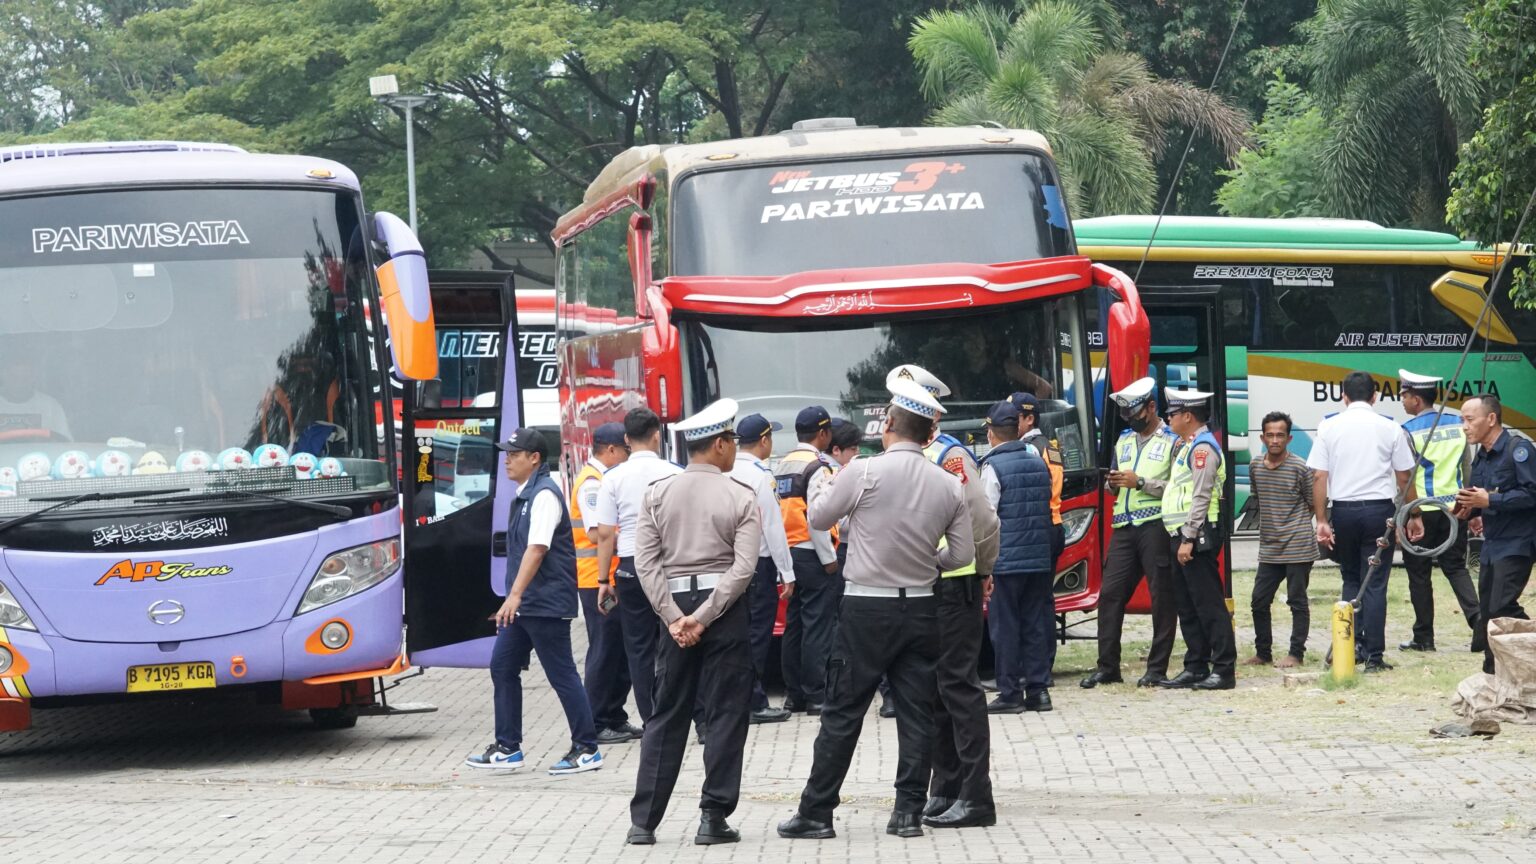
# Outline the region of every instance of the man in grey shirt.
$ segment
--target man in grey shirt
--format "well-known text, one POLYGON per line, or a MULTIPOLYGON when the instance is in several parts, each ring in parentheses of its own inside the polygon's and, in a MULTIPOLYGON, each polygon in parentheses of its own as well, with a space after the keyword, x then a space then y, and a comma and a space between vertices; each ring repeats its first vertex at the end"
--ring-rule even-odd
POLYGON ((673 427, 685 437, 690 463, 685 472, 651 483, 642 501, 635 540, 636 578, 670 638, 661 638, 656 661, 655 713, 646 721, 627 843, 650 846, 676 783, 696 703, 703 707, 705 778, 700 802, 701 818, 695 844, 737 843, 740 834, 725 822, 738 803, 753 674, 747 604, 740 601, 756 571, 761 533, 761 515, 753 490, 728 476, 735 460, 737 446, 733 427, 737 403, 725 398, 673 427))
POLYGON ((795 816, 777 826, 780 837, 822 839, 836 836, 831 823, 865 716, 883 674, 889 678, 897 711, 898 749, 895 808, 886 832, 900 837, 920 837, 922 811, 927 799, 936 697, 935 665, 940 650, 934 584, 939 573, 970 562, 975 555, 971 523, 959 480, 924 457, 923 447, 932 440, 942 407, 928 391, 910 380, 889 382, 892 394, 880 456, 851 464, 808 501, 810 525, 824 530, 847 516, 852 536, 836 642, 828 667, 827 697, 814 750, 813 766, 795 816))

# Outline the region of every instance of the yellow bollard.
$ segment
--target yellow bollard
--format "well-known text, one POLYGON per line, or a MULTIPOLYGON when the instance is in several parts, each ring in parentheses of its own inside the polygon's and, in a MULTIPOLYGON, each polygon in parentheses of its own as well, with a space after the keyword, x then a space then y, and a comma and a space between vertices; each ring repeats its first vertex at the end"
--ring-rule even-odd
POLYGON ((1355 651, 1354 612, 1352 604, 1347 601, 1339 601, 1334 605, 1332 619, 1332 674, 1334 681, 1339 682, 1353 679, 1356 674, 1355 651))

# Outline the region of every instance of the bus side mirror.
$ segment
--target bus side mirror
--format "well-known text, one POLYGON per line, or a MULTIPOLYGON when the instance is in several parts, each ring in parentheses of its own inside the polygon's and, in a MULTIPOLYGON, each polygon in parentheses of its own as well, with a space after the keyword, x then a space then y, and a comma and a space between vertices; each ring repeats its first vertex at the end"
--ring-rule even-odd
POLYGON ((642 306, 647 312, 652 324, 642 332, 643 381, 648 406, 666 423, 675 422, 682 417, 681 394, 682 369, 679 334, 676 326, 670 323, 670 309, 658 286, 652 285, 645 292, 646 303, 642 306))
POLYGON ((636 212, 630 215, 627 234, 627 252, 635 300, 635 306, 642 318, 650 318, 651 314, 648 303, 648 292, 652 283, 652 222, 650 217, 642 212, 636 212))
POLYGON ((402 380, 428 380, 438 376, 438 358, 434 320, 425 257, 418 239, 405 222, 386 211, 374 215, 375 234, 387 249, 388 259, 376 269, 383 312, 387 324, 395 375, 402 380))
POLYGON ((434 378, 427 380, 420 380, 416 382, 416 403, 418 408, 431 410, 442 408, 441 393, 441 379, 434 378))
POLYGON ((1111 390, 1118 391, 1146 375, 1150 357, 1150 323, 1140 302, 1138 290, 1130 278, 1123 272, 1099 263, 1093 263, 1091 270, 1093 285, 1112 291, 1118 298, 1109 308, 1106 327, 1108 364, 1111 390))
MULTIPOLYGON (((1454 314, 1469 327, 1476 325, 1487 299, 1486 287, 1489 280, 1488 276, 1458 271, 1450 271, 1438 279, 1431 287, 1431 293, 1440 304, 1454 314)), ((1517 344, 1517 339, 1496 308, 1490 308, 1477 330, 1477 337, 1505 344, 1517 344)))

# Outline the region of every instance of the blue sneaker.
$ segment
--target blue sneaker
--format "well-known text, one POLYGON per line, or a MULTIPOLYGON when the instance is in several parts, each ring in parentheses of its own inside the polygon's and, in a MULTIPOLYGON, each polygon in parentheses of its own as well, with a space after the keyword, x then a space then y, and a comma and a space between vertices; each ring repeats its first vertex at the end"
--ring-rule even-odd
POLYGON ((590 752, 586 752, 574 746, 571 751, 550 767, 549 774, 554 775, 563 775, 580 773, 601 769, 603 762, 603 756, 595 749, 590 752))
POLYGON ((464 761, 467 766, 482 769, 494 769, 510 771, 515 771, 524 767, 524 757, 521 750, 511 750, 493 742, 483 753, 470 755, 464 761))

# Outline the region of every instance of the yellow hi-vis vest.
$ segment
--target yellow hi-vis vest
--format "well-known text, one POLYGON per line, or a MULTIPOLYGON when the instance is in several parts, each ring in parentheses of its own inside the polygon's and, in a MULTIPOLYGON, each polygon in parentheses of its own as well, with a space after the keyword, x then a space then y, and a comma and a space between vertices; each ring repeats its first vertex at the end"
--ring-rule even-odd
POLYGON ((1461 487, 1466 445, 1466 438, 1459 416, 1448 412, 1441 417, 1431 440, 1430 429, 1436 425, 1436 412, 1428 411, 1401 424, 1409 435, 1419 466, 1414 475, 1414 498, 1432 498, 1447 503, 1454 500, 1455 494, 1461 487))
MULTIPOLYGON (((968 449, 957 439, 952 436, 941 434, 924 449, 924 454, 930 461, 961 478, 963 482, 968 482, 963 475, 966 458, 970 457, 970 464, 975 466, 975 460, 968 449), (960 460, 959 471, 951 470, 946 462, 950 460, 960 460)), ((957 569, 941 573, 942 578, 951 578, 972 575, 976 573, 975 559, 957 569)), ((947 537, 940 537, 938 548, 943 549, 947 547, 947 537)))
POLYGON ((1218 462, 1217 477, 1206 515, 1206 525, 1217 525, 1220 513, 1220 504, 1226 476, 1226 467, 1220 443, 1207 431, 1200 433, 1190 442, 1180 449, 1174 461, 1162 502, 1162 517, 1164 526, 1170 535, 1176 534, 1188 520, 1192 503, 1194 482, 1193 469, 1188 462, 1197 444, 1209 444, 1218 462))
MULTIPOLYGON (((1149 480, 1168 479, 1172 466, 1179 439, 1164 425, 1139 448, 1137 432, 1129 430, 1122 434, 1115 447, 1115 466, 1117 470, 1134 472, 1137 476, 1149 480)), ((1112 525, 1116 528, 1143 524, 1160 518, 1164 510, 1166 498, 1160 498, 1137 488, 1119 489, 1113 510, 1112 525)))
MULTIPOLYGON (((583 484, 592 479, 603 477, 602 472, 590 464, 585 464, 575 479, 569 503, 576 560, 578 588, 598 588, 598 575, 597 547, 586 531, 580 504, 580 491, 583 484)), ((611 558, 610 580, 618 564, 618 558, 616 554, 611 558)))

